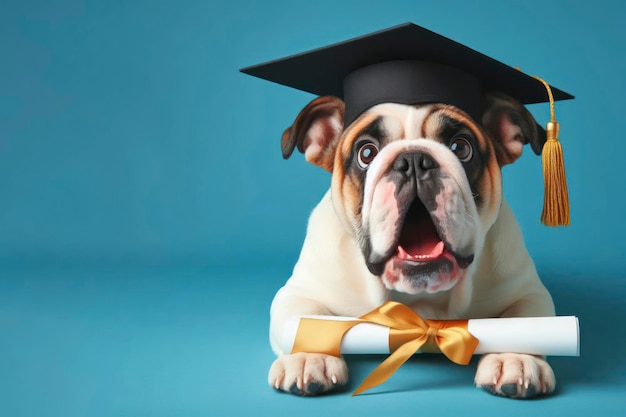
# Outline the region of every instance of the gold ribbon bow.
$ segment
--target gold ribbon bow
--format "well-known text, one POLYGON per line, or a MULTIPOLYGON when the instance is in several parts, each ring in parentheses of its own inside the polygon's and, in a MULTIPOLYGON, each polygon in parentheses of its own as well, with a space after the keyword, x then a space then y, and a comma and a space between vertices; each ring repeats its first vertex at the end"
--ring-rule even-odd
POLYGON ((389 348, 391 353, 361 384, 352 395, 354 396, 383 383, 413 355, 420 349, 424 352, 441 352, 455 363, 465 365, 469 363, 479 341, 467 329, 468 320, 424 320, 409 307, 397 302, 388 302, 354 321, 336 321, 305 318, 301 319, 291 353, 303 352, 328 354, 339 357, 341 342, 346 332, 359 323, 368 322, 389 327, 389 348))

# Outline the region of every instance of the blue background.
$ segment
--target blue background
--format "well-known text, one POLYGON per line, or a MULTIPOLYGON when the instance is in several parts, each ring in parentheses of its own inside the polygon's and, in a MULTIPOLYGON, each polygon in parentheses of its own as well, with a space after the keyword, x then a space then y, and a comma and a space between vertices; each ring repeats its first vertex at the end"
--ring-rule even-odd
MULTIPOLYGON (((258 1, 3 1, 0 8, 0 416, 125 416, 282 415, 388 415, 393 412, 450 415, 617 415, 625 411, 626 366, 624 246, 624 149, 626 9, 625 2, 539 1, 258 1), (312 96, 240 74, 240 68, 406 22, 415 22, 532 74, 537 74, 577 97, 557 105, 570 188, 572 227, 553 229, 538 224, 543 193, 540 160, 527 150, 519 162, 504 169, 505 193, 519 219, 539 271, 556 300, 558 314, 575 314, 581 318, 582 358, 552 358, 559 385, 557 396, 534 401, 514 401, 492 397, 472 387, 475 364, 462 368, 430 354, 412 359, 383 386, 354 399, 348 393, 311 399, 278 394, 266 386, 266 374, 273 357, 267 340, 269 302, 297 259, 308 214, 330 183, 328 174, 297 157, 282 161, 278 137, 312 96)), ((378 357, 350 358, 352 380, 359 381, 382 359, 378 357)), ((540 123, 548 120, 547 105, 529 106, 540 123)))

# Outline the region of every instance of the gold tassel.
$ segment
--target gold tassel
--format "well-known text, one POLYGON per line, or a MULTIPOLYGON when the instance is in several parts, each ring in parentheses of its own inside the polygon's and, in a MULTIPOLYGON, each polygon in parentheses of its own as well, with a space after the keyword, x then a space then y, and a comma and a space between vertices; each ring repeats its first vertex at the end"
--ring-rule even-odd
POLYGON ((550 86, 542 79, 538 77, 533 77, 543 83, 547 90, 550 102, 551 121, 547 123, 546 133, 547 139, 542 151, 542 160, 544 180, 544 203, 541 217, 541 221, 544 225, 551 226, 559 226, 570 225, 570 215, 568 191, 564 165, 563 150, 561 144, 558 139, 559 131, 559 125, 555 118, 554 101, 550 86))

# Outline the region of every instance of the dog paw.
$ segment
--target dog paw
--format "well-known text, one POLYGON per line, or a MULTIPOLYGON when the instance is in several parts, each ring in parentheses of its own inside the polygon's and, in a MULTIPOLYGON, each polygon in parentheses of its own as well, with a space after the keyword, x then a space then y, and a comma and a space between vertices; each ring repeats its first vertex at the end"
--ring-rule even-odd
POLYGON ((311 353, 297 353, 280 356, 276 359, 269 370, 268 382, 273 388, 297 395, 306 396, 319 395, 345 385, 348 380, 348 369, 344 360, 330 355, 311 353))
POLYGON ((544 358, 524 354, 506 353, 500 354, 487 354, 482 357, 478 365, 475 380, 477 386, 492 394, 514 398, 528 398, 551 393, 555 387, 555 374, 544 358))

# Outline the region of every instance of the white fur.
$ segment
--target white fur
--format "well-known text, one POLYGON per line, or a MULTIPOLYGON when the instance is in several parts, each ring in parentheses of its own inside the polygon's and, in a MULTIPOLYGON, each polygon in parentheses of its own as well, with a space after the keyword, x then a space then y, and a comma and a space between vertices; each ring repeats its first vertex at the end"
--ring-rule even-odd
MULTIPOLYGON (((298 261, 290 278, 277 294, 271 306, 271 323, 270 338, 273 350, 279 357, 269 376, 270 385, 289 391, 296 380, 285 378, 284 372, 274 369, 290 366, 289 352, 282 352, 278 346, 284 324, 289 317, 308 314, 359 316, 394 298, 412 307, 419 314, 430 319, 531 316, 554 316, 554 308, 549 294, 537 276, 533 263, 524 245, 520 229, 506 201, 502 205, 497 221, 486 236, 483 250, 470 268, 471 274, 448 291, 435 294, 418 294, 414 296, 387 291, 379 278, 367 271, 360 249, 343 228, 333 209, 330 193, 326 193, 310 217, 307 235, 298 261), (326 242, 338 242, 336 246, 326 242)), ((522 378, 522 385, 540 386, 547 392, 551 392, 555 385, 554 375, 543 359, 525 355, 510 355, 501 359, 493 358, 505 367, 494 367, 486 354, 477 370, 476 381, 477 385, 494 385, 497 393, 503 394, 501 386, 517 382, 522 378), (528 369, 546 370, 526 374, 517 364, 530 362, 528 369), (502 372, 508 368, 520 370, 518 372, 502 372)), ((336 375, 339 381, 347 381, 347 367, 344 372, 336 375)), ((304 373, 305 361, 297 364, 304 373)), ((303 378, 305 374, 298 374, 297 378, 303 378)), ((335 364, 336 369, 345 369, 335 364)))
MULTIPOLYGON (((469 225, 467 236, 478 240, 474 261, 468 268, 464 276, 451 289, 430 294, 423 292, 414 295, 387 290, 380 277, 369 273, 360 248, 335 211, 342 204, 334 204, 329 190, 311 214, 304 243, 291 277, 275 296, 271 308, 270 340, 273 349, 278 356, 269 373, 269 384, 274 388, 306 395, 318 394, 347 382, 347 368, 343 359, 317 354, 291 354, 279 349, 284 323, 292 316, 311 314, 353 316, 357 317, 379 306, 389 300, 396 300, 407 304, 423 317, 431 319, 447 319, 555 315, 551 297, 537 275, 534 264, 525 247, 519 226, 507 202, 503 200, 494 223, 486 231, 481 224, 471 224, 473 219, 460 221, 458 225, 469 225)), ((515 397, 531 396, 531 386, 539 392, 551 392, 555 386, 554 374, 543 358, 516 354, 491 354, 483 357, 478 366, 475 383, 497 394, 515 397), (511 383, 518 387, 513 395, 511 383)), ((375 219, 375 223, 384 222, 384 216, 375 201, 375 186, 381 178, 386 152, 396 154, 393 146, 407 146, 392 144, 388 151, 381 150, 381 161, 372 163, 365 185, 363 213, 364 220, 375 219)), ((462 184, 461 198, 471 199, 471 194, 462 170, 450 169, 453 179, 462 184)), ((465 200, 466 212, 458 214, 478 218, 475 206, 465 200)), ((432 142, 425 145, 418 141, 414 142, 429 149, 443 146, 432 142)), ((457 160, 444 162, 450 166, 458 164, 457 160)), ((417 113, 405 119, 416 118, 417 113)), ((384 108, 396 111, 396 107, 384 108)), ((381 242, 381 248, 389 242, 381 242)))

